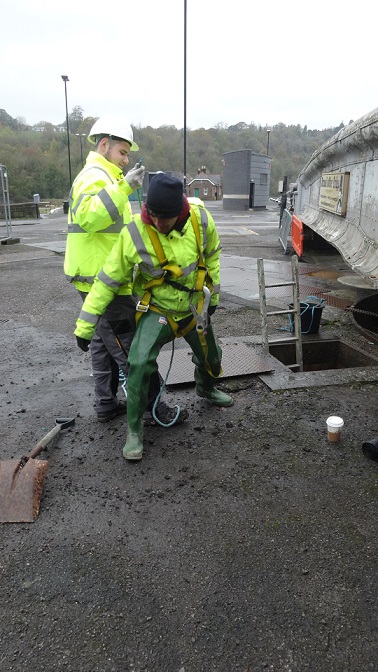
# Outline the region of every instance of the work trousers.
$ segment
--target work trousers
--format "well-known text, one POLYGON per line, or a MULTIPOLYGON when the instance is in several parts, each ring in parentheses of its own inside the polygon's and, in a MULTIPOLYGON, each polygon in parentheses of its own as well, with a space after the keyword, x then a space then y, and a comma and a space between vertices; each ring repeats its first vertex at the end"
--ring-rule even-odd
MULTIPOLYGON (((135 330, 135 304, 130 296, 119 295, 114 298, 98 321, 91 343, 90 350, 95 391, 95 397, 94 406, 96 413, 102 413, 116 409, 118 402, 117 394, 119 385, 119 371, 121 370, 126 378, 128 374, 128 363, 127 358, 135 330)), ((149 382, 147 408, 151 410, 160 391, 161 379, 157 369, 149 382)), ((85 300, 87 294, 80 291, 81 299, 85 300)))
MULTIPOLYGON (((129 354, 129 367, 127 387, 128 402, 128 424, 131 431, 137 431, 140 427, 140 421, 147 406, 150 377, 155 375, 158 370, 157 358, 163 346, 174 338, 174 333, 166 317, 156 312, 150 310, 140 317, 135 335, 132 342, 129 354)), ((221 374, 221 366, 222 352, 215 340, 212 326, 208 325, 206 336, 206 351, 202 345, 197 332, 195 328, 184 337, 193 352, 192 360, 195 365, 195 379, 196 385, 205 390, 210 390, 216 385, 216 378, 221 374), (208 365, 213 375, 208 372, 207 365, 208 365)))

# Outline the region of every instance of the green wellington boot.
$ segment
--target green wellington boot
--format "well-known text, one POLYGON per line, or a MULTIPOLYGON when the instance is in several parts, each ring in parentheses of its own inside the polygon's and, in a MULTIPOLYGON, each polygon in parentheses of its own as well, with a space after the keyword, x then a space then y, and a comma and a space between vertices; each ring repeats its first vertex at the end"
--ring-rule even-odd
POLYGON ((127 434, 127 438, 126 443, 123 449, 123 456, 126 460, 133 461, 137 461, 142 459, 143 453, 143 423, 144 422, 140 421, 140 427, 136 430, 131 430, 128 426, 127 434))
POLYGON ((229 395, 221 391, 215 387, 212 387, 207 389, 197 384, 196 387, 196 392, 199 396, 208 400, 215 405, 222 407, 227 407, 232 406, 234 402, 233 398, 229 395))
POLYGON ((196 366, 195 369, 194 376, 196 393, 201 397, 207 399, 215 405, 222 407, 228 407, 233 405, 234 401, 232 397, 216 388, 214 378, 212 378, 205 372, 196 366))

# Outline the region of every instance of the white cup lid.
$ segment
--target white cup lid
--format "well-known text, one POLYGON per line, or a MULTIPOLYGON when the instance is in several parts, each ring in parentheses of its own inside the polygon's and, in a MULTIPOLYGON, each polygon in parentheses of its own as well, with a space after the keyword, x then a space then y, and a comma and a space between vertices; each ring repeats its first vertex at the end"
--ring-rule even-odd
POLYGON ((344 423, 343 419, 341 417, 335 416, 331 416, 327 418, 327 424, 331 425, 331 426, 340 428, 343 427, 344 423))

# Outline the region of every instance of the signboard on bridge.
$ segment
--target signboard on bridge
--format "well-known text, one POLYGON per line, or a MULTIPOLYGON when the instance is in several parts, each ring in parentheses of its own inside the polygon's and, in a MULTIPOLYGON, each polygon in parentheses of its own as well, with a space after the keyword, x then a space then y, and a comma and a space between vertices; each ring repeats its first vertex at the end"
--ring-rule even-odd
POLYGON ((322 173, 320 183, 319 206, 320 208, 341 216, 346 216, 347 207, 349 184, 349 173, 338 173, 322 173))

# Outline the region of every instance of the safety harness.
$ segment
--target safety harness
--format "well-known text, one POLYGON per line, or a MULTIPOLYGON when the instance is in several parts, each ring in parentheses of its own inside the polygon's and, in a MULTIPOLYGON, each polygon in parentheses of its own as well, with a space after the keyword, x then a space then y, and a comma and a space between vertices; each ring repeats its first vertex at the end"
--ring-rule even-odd
POLYGON ((204 262, 201 246, 201 242, 199 226, 194 210, 192 210, 190 219, 196 239, 198 250, 197 277, 194 289, 190 289, 171 278, 178 278, 182 276, 182 269, 176 265, 169 264, 156 231, 152 226, 146 226, 147 231, 161 268, 164 272, 159 278, 155 278, 147 282, 144 287, 144 295, 137 305, 136 310, 136 322, 137 324, 142 314, 149 310, 164 314, 170 325, 174 334, 173 338, 178 337, 183 337, 195 327, 205 355, 205 364, 207 372, 213 377, 219 377, 222 373, 214 375, 208 362, 208 351, 206 339, 206 329, 208 325, 208 310, 213 288, 213 283, 204 262), (150 303, 152 294, 151 289, 164 283, 168 284, 178 290, 188 292, 191 298, 195 292, 202 292, 196 308, 190 301, 190 308, 193 314, 193 318, 184 328, 180 329, 175 321, 156 305, 150 303))

